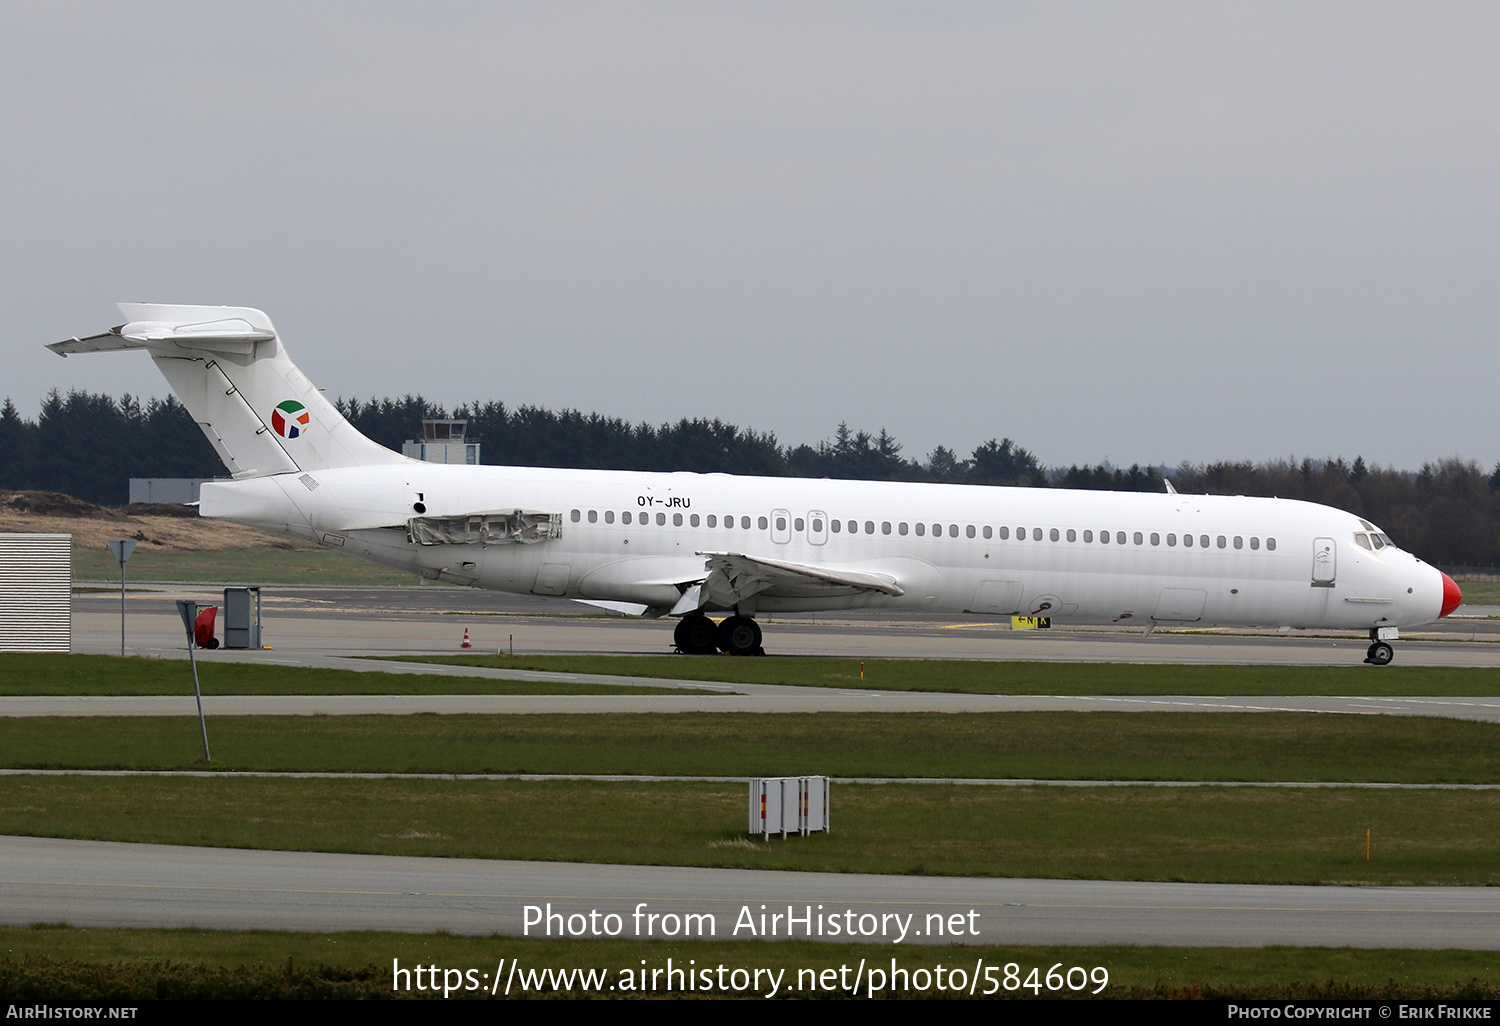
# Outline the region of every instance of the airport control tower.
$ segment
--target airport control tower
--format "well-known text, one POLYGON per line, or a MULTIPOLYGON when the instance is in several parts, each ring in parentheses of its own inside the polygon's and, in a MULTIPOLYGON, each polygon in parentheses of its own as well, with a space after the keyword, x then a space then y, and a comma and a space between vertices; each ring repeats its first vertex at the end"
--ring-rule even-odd
POLYGON ((418 440, 406 440, 402 447, 402 455, 428 462, 458 465, 478 465, 480 461, 480 442, 466 440, 467 420, 457 419, 423 419, 423 437, 418 440))

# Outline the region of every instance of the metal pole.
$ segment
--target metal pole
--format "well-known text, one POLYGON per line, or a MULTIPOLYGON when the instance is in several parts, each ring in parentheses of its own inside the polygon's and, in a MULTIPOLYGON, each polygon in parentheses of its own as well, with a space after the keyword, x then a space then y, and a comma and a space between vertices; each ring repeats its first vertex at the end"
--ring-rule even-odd
POLYGON ((211 758, 206 731, 206 725, 201 700, 201 691, 196 666, 195 654, 196 642, 194 635, 194 627, 197 614, 197 605, 196 601, 178 600, 176 604, 185 627, 191 667, 204 750, 204 762, 211 762, 211 758))
POLYGON ((107 545, 119 564, 121 576, 121 656, 125 656, 125 573, 126 565, 138 542, 131 539, 109 539, 107 545))
POLYGON ((195 696, 200 723, 200 728, 203 744, 205 762, 212 762, 206 731, 206 723, 203 712, 201 700, 201 691, 196 666, 194 649, 196 645, 190 632, 188 639, 189 643, 190 663, 194 682, 195 696))

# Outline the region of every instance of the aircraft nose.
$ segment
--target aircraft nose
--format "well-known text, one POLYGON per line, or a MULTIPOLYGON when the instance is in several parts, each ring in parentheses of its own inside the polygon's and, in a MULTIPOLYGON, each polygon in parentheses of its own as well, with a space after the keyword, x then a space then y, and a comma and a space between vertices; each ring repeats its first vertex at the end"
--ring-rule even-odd
POLYGON ((1449 616, 1462 602, 1462 594, 1457 584, 1445 573, 1440 573, 1443 584, 1443 598, 1439 618, 1449 616))

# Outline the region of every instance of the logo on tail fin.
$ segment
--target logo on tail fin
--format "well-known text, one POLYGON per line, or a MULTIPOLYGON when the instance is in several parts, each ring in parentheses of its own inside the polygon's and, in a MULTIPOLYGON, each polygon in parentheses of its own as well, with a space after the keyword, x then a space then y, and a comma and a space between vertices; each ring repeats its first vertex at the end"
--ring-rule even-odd
POLYGON ((310 425, 310 414, 302 403, 292 400, 280 402, 272 412, 271 422, 274 430, 280 435, 289 439, 296 439, 310 425))

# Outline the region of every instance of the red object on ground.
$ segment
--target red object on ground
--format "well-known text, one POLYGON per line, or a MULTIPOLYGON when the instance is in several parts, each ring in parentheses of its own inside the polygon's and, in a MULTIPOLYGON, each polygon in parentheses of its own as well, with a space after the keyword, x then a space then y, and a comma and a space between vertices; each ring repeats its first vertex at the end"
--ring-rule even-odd
POLYGON ((470 649, 472 646, 468 629, 465 628, 463 639, 460 647, 463 649, 470 649))
POLYGON ((208 606, 199 611, 194 626, 194 641, 198 648, 216 649, 220 646, 215 633, 216 616, 218 610, 218 606, 208 606))

